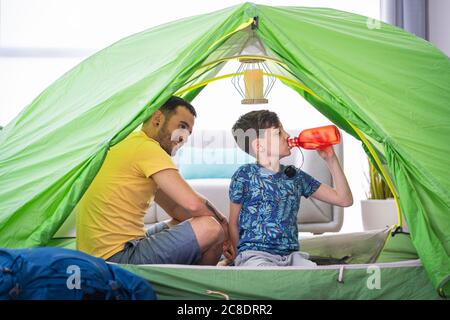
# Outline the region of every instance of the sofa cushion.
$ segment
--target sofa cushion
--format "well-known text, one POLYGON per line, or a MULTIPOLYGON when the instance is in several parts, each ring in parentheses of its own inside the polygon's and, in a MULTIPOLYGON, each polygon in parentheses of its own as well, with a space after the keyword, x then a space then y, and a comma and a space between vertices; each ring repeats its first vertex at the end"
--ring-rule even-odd
MULTIPOLYGON (((204 196, 221 212, 228 218, 229 208, 228 187, 229 189, 230 179, 194 179, 192 180, 187 180, 190 186, 197 192, 204 196)), ((160 207, 156 205, 156 215, 157 221, 165 220, 170 218, 168 214, 160 207)))
POLYGON ((254 158, 244 152, 238 148, 206 148, 186 147, 179 150, 178 168, 181 175, 186 179, 206 179, 231 178, 235 171, 242 165, 247 163, 254 162, 254 158))

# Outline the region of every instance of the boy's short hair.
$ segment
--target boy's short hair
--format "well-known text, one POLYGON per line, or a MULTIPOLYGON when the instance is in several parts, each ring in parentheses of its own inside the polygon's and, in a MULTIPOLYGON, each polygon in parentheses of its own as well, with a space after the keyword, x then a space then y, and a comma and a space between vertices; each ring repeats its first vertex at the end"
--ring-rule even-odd
POLYGON ((170 118, 171 114, 173 114, 178 106, 182 106, 188 109, 191 114, 195 117, 197 116, 196 110, 194 108, 190 103, 183 99, 179 97, 175 96, 171 96, 159 109, 166 117, 170 118))
POLYGON ((268 129, 274 127, 278 129, 281 125, 280 121, 276 113, 268 110, 258 110, 249 112, 241 116, 232 127, 232 133, 235 140, 237 144, 242 150, 251 155, 255 156, 254 152, 251 147, 253 140, 260 137, 260 134, 263 134, 264 129, 268 129))

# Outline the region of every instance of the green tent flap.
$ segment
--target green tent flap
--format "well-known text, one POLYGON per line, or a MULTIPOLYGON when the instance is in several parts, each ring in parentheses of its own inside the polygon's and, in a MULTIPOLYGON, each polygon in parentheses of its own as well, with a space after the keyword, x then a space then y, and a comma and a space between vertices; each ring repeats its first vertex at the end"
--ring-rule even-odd
POLYGON ((215 13, 186 19, 160 26, 124 39, 88 58, 50 86, 5 127, 0 137, 0 246, 21 247, 44 245, 53 235, 71 212, 100 167, 103 160, 103 154, 113 145, 125 137, 166 100, 183 84, 214 48, 209 48, 213 43, 248 19, 239 7, 232 7, 215 13), (75 180, 77 185, 64 182, 75 180), (89 162, 85 168, 80 165, 89 162))
MULTIPOLYGON (((285 76, 307 86, 317 97, 297 89, 310 103, 342 129, 355 136, 345 121, 350 121, 372 141, 376 141, 398 192, 402 211, 410 229, 412 242, 434 287, 442 294, 450 295, 448 280, 450 275, 450 180, 447 175, 450 164, 448 138, 450 134, 450 59, 429 43, 393 26, 381 23, 379 28, 368 27, 367 17, 325 8, 273 7, 245 3, 208 14, 187 18, 150 29, 123 39, 90 57, 68 72, 44 91, 0 132, 0 247, 28 247, 46 245, 71 212, 98 171, 109 148, 124 138, 155 111, 170 96, 191 82, 195 83, 217 74, 220 66, 204 74, 197 72, 200 66, 219 58, 237 54, 235 45, 244 39, 236 30, 255 16, 259 16, 259 26, 255 31, 270 55, 286 64, 285 76)), ((201 87, 184 94, 191 100, 201 92, 201 87)))

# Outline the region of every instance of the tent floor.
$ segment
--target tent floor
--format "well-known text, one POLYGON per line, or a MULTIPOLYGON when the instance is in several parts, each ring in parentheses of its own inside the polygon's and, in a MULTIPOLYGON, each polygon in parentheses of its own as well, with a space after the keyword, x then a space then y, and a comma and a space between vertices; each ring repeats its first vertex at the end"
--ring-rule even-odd
MULTIPOLYGON (((147 279, 151 283, 160 299, 440 299, 432 286, 407 234, 397 234, 393 236, 389 229, 384 229, 367 232, 325 235, 301 239, 301 250, 310 253, 310 258, 319 265, 313 268, 297 267, 263 267, 259 268, 171 265, 121 265, 122 267, 147 279)), ((65 238, 52 240, 48 245, 75 249, 75 238, 65 238)))

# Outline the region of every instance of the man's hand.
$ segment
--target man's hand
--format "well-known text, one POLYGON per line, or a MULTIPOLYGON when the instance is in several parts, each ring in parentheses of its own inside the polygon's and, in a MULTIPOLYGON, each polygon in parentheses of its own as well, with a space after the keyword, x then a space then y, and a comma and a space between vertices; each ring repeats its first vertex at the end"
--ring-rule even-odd
POLYGON ((223 247, 223 254, 226 259, 227 260, 232 261, 236 258, 236 254, 233 244, 232 246, 232 242, 229 236, 228 229, 226 233, 228 236, 226 235, 224 240, 223 247))
POLYGON ((230 238, 228 219, 219 211, 206 199, 205 200, 205 204, 209 211, 213 213, 213 217, 220 223, 222 227, 224 232, 223 253, 223 254, 227 260, 233 261, 236 255, 234 247, 230 238))
POLYGON ((225 242, 224 245, 224 249, 223 254, 227 261, 231 262, 229 263, 233 262, 236 257, 236 254, 232 245, 229 244, 225 246, 225 242))
POLYGON ((224 232, 223 253, 223 254, 227 260, 233 261, 236 255, 235 252, 234 247, 230 238, 229 227, 228 221, 224 215, 218 211, 216 213, 221 216, 222 221, 218 221, 220 222, 224 232))

